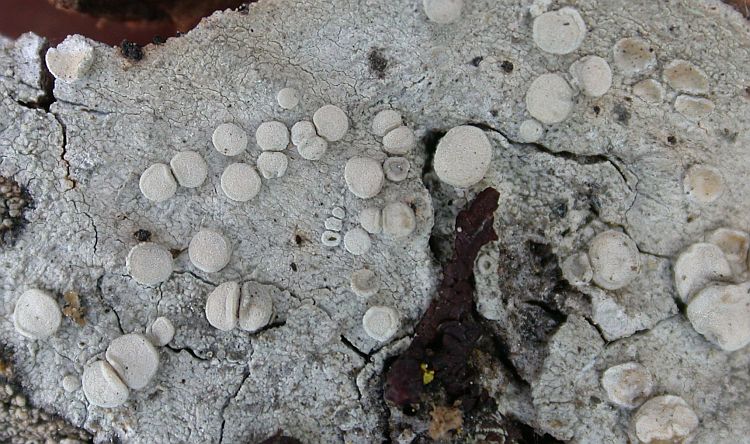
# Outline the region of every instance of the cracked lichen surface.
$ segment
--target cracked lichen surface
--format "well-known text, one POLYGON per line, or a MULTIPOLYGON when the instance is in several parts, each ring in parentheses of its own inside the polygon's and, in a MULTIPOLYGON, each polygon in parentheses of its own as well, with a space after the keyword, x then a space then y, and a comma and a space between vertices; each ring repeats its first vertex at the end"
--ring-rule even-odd
MULTIPOLYGON (((481 379, 497 402, 497 411, 560 439, 584 442, 633 440, 629 413, 608 403, 598 381, 599 372, 626 359, 640 359, 654 374, 658 392, 683 396, 702 419, 695 442, 739 442, 748 436, 747 351, 721 352, 692 330, 675 302, 671 266, 675 254, 718 226, 750 230, 750 183, 745 178, 750 162, 749 34, 743 17, 716 1, 689 0, 676 2, 584 0, 574 2, 590 29, 581 49, 563 57, 543 53, 532 43, 529 1, 468 1, 459 22, 442 26, 428 22, 417 2, 337 0, 265 1, 250 6, 246 12, 216 12, 190 33, 144 49, 143 61, 125 60, 117 49, 93 42, 95 59, 90 71, 74 84, 56 82, 51 96, 42 64, 45 43, 31 36, 0 43, 0 174, 22 184, 34 201, 13 246, 0 245, 0 343, 13 350, 15 373, 30 402, 93 434, 98 442, 117 436, 127 442, 256 442, 281 430, 306 442, 375 442, 400 436, 405 426, 424 434, 427 426, 383 402, 381 374, 388 358, 402 350, 438 287, 442 241, 451 238, 456 214, 477 192, 491 185, 502 195, 494 223, 499 239, 481 250, 498 274, 477 271, 477 301, 495 304, 498 318, 487 322, 507 347, 513 369, 485 369, 481 379), (350 118, 350 131, 317 162, 302 160, 293 148, 286 176, 265 182, 257 198, 243 205, 227 200, 219 188, 219 175, 230 162, 211 147, 211 133, 219 123, 236 122, 252 136, 261 121, 278 120, 290 126, 329 102, 342 108, 350 118), (567 71, 572 62, 589 53, 610 60, 615 41, 634 35, 651 42, 659 65, 651 75, 626 79, 614 68, 613 87, 600 99, 578 96, 570 119, 548 127, 537 144, 519 144, 518 127, 527 117, 523 95, 538 74, 567 71), (80 375, 86 363, 101 356, 111 340, 124 332, 141 332, 158 316, 167 316, 178 330, 173 341, 160 351, 161 364, 155 379, 122 407, 108 410, 90 406, 82 391, 65 392, 59 380, 67 373, 80 375), (385 159, 379 140, 368 129, 377 110, 397 108, 421 141, 408 157, 412 167, 405 182, 390 183, 371 201, 358 200, 346 188, 342 170, 347 159, 360 154, 385 159), (586 248, 593 235, 610 228, 626 231, 637 243, 644 269, 626 289, 608 292, 592 286, 560 288, 555 262, 586 248), (336 205, 346 209, 345 230, 355 227, 359 209, 401 200, 415 206, 417 229, 406 241, 376 236, 371 251, 359 257, 320 244, 325 220, 336 205), (439 184, 430 168, 429 139, 459 124, 474 124, 483 129, 493 144, 493 161, 485 179, 468 191, 439 184), (205 298, 216 285, 229 280, 261 282, 279 288, 275 323, 257 334, 217 331, 204 319, 205 298), (714 112, 695 123, 673 110, 676 93, 668 88, 663 103, 647 104, 632 93, 632 84, 646 77, 661 80, 661 68, 676 58, 690 61, 707 73, 714 112), (24 339, 13 330, 12 305, 23 290, 36 286, 57 295, 76 290, 86 314, 84 327, 66 319, 55 336, 35 343, 24 339), (181 188, 171 200, 155 205, 140 194, 137 180, 144 169, 183 150, 198 150, 209 164, 209 179, 198 189, 181 188), (176 252, 175 273, 158 287, 143 287, 128 276, 124 263, 138 230, 148 230, 155 241, 176 252), (205 274, 191 266, 186 249, 192 235, 204 226, 221 231, 234 245, 232 260, 220 273, 205 274), (686 198, 682 181, 686 169, 697 162, 719 169, 728 188, 717 202, 702 206, 686 198), (360 320, 369 305, 392 305, 402 313, 402 330, 387 344, 378 344, 365 335, 360 320), (350 272, 367 266, 378 274, 381 291, 367 301, 349 290, 350 272), (301 105, 292 110, 280 110, 274 96, 286 85, 301 91, 301 105), (516 255, 532 259, 515 261, 526 269, 511 273, 516 255), (535 260, 536 245, 550 250, 535 260)), ((261 150, 253 145, 236 160, 254 163, 261 150)))

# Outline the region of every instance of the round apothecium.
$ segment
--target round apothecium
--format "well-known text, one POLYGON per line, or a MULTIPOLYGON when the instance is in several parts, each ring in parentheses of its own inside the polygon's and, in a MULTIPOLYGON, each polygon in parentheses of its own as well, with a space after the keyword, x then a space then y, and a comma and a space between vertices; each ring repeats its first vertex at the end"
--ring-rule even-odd
POLYGON ((605 94, 610 88, 612 84, 612 73, 608 63, 605 59, 597 56, 586 56, 573 63, 570 68, 570 72, 579 87, 584 94, 591 97, 599 97, 605 94))
POLYGON ((82 385, 84 393, 88 401, 93 405, 104 408, 112 408, 117 407, 125 403, 129 396, 129 391, 128 387, 120 378, 112 367, 105 361, 97 360, 85 366, 82 377, 82 385))
POLYGON ((382 212, 380 208, 376 207, 367 207, 362 210, 359 214, 358 220, 363 229, 372 234, 377 234, 381 232, 382 228, 381 220, 381 216, 382 212))
POLYGON ((208 167, 206 162, 200 154, 194 151, 182 151, 174 156, 169 163, 173 174, 181 186, 189 188, 199 187, 206 179, 208 172, 208 167))
POLYGON ((699 419, 693 410, 681 397, 670 395, 665 395, 652 398, 643 404, 634 416, 634 426, 637 437, 644 443, 671 443, 684 442, 697 427, 699 423, 699 419))
POLYGON ((544 133, 544 129, 540 122, 534 119, 528 119, 523 121, 519 127, 519 135, 522 142, 528 143, 532 143, 538 141, 544 133))
POLYGON ((750 344, 750 282, 737 285, 712 284, 700 291, 691 299, 687 309, 687 316, 695 330, 725 351, 736 351, 750 344))
POLYGON ((387 109, 376 114, 372 122, 372 131, 376 136, 383 137, 391 131, 403 125, 403 120, 401 115, 398 111, 387 109))
POLYGON ((395 155, 403 155, 411 151, 416 146, 416 137, 413 130, 405 126, 401 126, 388 132, 383 139, 383 147, 386 152, 395 155))
POLYGON ((526 107, 530 115, 542 123, 549 124, 559 123, 565 120, 572 113, 574 102, 574 91, 563 77, 557 74, 551 73, 539 75, 530 85, 525 96, 526 107))
POLYGON ((212 137, 212 141, 215 149, 225 156, 235 156, 246 150, 248 139, 247 134, 242 128, 235 124, 231 123, 225 123, 218 126, 214 131, 212 137))
POLYGON ((175 328, 172 322, 167 317, 158 317, 155 321, 148 326, 146 332, 146 337, 156 346, 163 346, 170 342, 174 338, 175 332, 175 328))
POLYGON ((339 232, 328 230, 323 232, 321 238, 321 242, 324 246, 329 247, 335 247, 341 244, 342 238, 341 234, 339 232))
POLYGON ((464 188, 475 184, 483 179, 489 167, 492 155, 492 147, 485 133, 479 128, 472 126, 457 126, 448 131, 438 144, 434 158, 434 169, 440 180, 451 185, 464 188))
POLYGON ((640 272, 641 266, 640 254, 634 241, 627 235, 621 232, 613 230, 608 230, 597 235, 590 243, 588 253, 593 273, 593 281, 599 286, 608 290, 615 290, 626 286, 637 277, 640 272))
POLYGON ((338 107, 334 105, 325 105, 317 110, 313 116, 313 123, 317 129, 317 133, 328 141, 333 142, 340 140, 344 137, 348 130, 349 124, 347 115, 338 107))
POLYGON ((221 187, 226 196, 232 200, 239 202, 245 202, 251 200, 259 193, 262 183, 260 177, 256 171, 251 165, 244 163, 235 163, 226 167, 221 177, 221 187))
POLYGON ((281 151, 286 149, 289 143, 290 139, 289 131, 284 123, 276 121, 262 122, 256 130, 256 144, 264 151, 281 151))
POLYGON ((336 206, 338 207, 332 207, 331 214, 335 217, 343 220, 346 214, 344 208, 336 206))
POLYGON ((194 266, 203 271, 209 273, 217 272, 224 268, 229 262, 232 252, 231 244, 224 236, 215 230, 207 229, 203 229, 196 234, 191 240, 188 249, 189 257, 194 266))
POLYGON ((692 199, 701 204, 707 204, 716 201, 722 194, 724 190, 723 178, 720 172, 716 168, 706 165, 699 164, 691 166, 686 172, 683 182, 685 193, 692 199))
POLYGON ((355 294, 361 297, 370 297, 378 292, 380 284, 378 277, 372 270, 366 269, 362 269, 355 271, 351 274, 350 283, 350 287, 355 294))
POLYGON ((603 373, 601 383, 611 401, 616 404, 625 407, 632 408, 636 407, 652 394, 653 386, 653 379, 651 374, 646 367, 639 363, 635 362, 627 362, 609 368, 603 373))
POLYGON ((673 266, 675 283, 677 294, 683 302, 689 302, 692 295, 699 291, 712 281, 721 281, 730 277, 732 272, 731 265, 720 248, 712 243, 705 243, 699 242, 692 245, 679 254, 673 266))
POLYGON ((93 62, 94 56, 94 50, 92 45, 87 41, 85 37, 78 35, 70 35, 61 43, 54 48, 48 49, 45 54, 45 61, 48 69, 55 78, 67 83, 71 83, 83 77, 89 70, 93 62))
POLYGON ((425 14, 430 21, 440 24, 446 24, 454 22, 460 18, 462 9, 464 5, 464 0, 422 0, 423 6, 425 14))
POLYGON ((222 331, 230 331, 236 327, 238 320, 238 313, 240 302, 240 287, 238 283, 234 281, 219 284, 209 295, 206 301, 205 310, 206 318, 210 325, 222 331))
POLYGON ((307 160, 319 160, 326 153, 328 146, 328 142, 320 136, 313 136, 304 140, 298 145, 297 149, 301 157, 307 160))
POLYGON ((343 224, 342 220, 335 217, 329 217, 325 219, 324 225, 327 230, 336 231, 341 231, 343 224))
POLYGON ((354 255, 358 256, 367 252, 371 246, 371 240, 368 233, 363 228, 355 228, 348 231, 344 236, 344 245, 347 251, 354 255))
POLYGON ((385 177, 392 182, 400 182, 407 179, 410 168, 410 164, 407 158, 401 157, 389 157, 384 161, 383 166, 385 177))
POLYGON ((299 93, 295 88, 287 87, 280 90, 277 94, 277 101, 280 106, 285 109, 292 109, 296 107, 299 103, 299 93))
POLYGON ((250 332, 255 332, 267 326, 273 316, 273 301, 271 297, 267 292, 259 291, 252 294, 242 294, 239 309, 239 316, 238 323, 240 329, 250 332))
POLYGON ((18 333, 26 337, 33 339, 44 339, 52 335, 59 329, 62 318, 62 314, 58 303, 51 295, 44 291, 37 289, 30 289, 21 294, 16 302, 13 317, 14 326, 18 333))
POLYGON ((313 123, 309 121, 299 121, 292 126, 291 133, 291 141, 295 146, 299 146, 303 142, 308 139, 317 136, 317 132, 313 123))
POLYGON ((137 282, 144 285, 155 285, 165 281, 170 277, 173 271, 173 258, 171 252, 162 246, 152 242, 143 242, 133 247, 130 251, 126 259, 126 268, 131 277, 137 282))
POLYGON ((384 180, 384 175, 381 164, 374 159, 367 157, 353 157, 346 162, 344 173, 345 181, 350 191, 356 196, 363 199, 371 198, 378 194, 382 188, 384 180))
POLYGON ((613 49, 613 57, 614 63, 618 70, 627 76, 631 76, 643 73, 652 69, 656 66, 657 62, 656 55, 649 42, 639 38, 631 37, 627 37, 617 41, 613 49))
POLYGON ((533 25, 533 40, 539 48, 546 52, 559 55, 571 53, 580 47, 587 33, 587 27, 580 14, 576 9, 569 7, 565 7, 558 10, 547 12, 535 18, 533 25))
POLYGON ((383 342, 387 341, 397 332, 400 327, 400 320, 398 312, 394 308, 385 306, 373 306, 367 310, 363 318, 363 328, 366 334, 376 341, 383 342))
POLYGON ((176 193, 177 187, 177 183, 173 175, 169 166, 161 163, 153 164, 140 175, 139 186, 142 193, 146 198, 154 202, 162 202, 172 197, 176 193))
POLYGON ((408 236, 413 232, 416 227, 416 220, 414 212, 410 206, 402 202, 391 202, 384 207, 382 211, 382 229, 384 234, 394 238, 403 238, 408 236))
POLYGON ((120 336, 112 341, 105 352, 105 357, 107 361, 117 373, 123 382, 130 388, 136 390, 143 388, 148 384, 156 373, 159 363, 159 353, 153 345, 144 335, 132 333, 120 336))
POLYGON ((258 157, 256 165, 262 176, 266 179, 278 178, 284 176, 288 167, 288 159, 285 154, 278 152, 268 152, 262 152, 258 157))

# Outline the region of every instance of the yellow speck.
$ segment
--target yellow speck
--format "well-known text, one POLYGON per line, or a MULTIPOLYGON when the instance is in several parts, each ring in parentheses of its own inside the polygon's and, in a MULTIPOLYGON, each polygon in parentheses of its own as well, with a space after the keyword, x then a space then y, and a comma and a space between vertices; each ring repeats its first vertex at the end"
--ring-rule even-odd
POLYGON ((426 363, 422 363, 421 365, 420 363, 420 369, 422 370, 423 376, 423 384, 426 385, 432 382, 434 378, 435 371, 433 370, 428 370, 428 366, 426 363))

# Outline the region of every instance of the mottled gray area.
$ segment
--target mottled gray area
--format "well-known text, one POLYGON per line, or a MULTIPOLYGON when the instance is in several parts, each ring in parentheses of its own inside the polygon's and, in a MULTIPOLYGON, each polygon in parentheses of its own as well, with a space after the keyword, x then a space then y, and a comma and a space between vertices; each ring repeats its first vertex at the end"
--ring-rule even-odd
POLYGON ((43 65, 44 41, 30 34, 14 41, 0 40, 0 173, 25 186, 33 201, 15 243, 0 245, 0 344, 13 351, 14 371, 30 402, 93 434, 98 443, 115 437, 135 443, 260 441, 280 429, 307 442, 376 442, 427 430, 423 420, 402 415, 382 400, 382 371, 389 357, 403 350, 440 281, 439 261, 448 256, 455 215, 477 191, 491 185, 502 193, 494 224, 500 239, 484 247, 477 264, 477 303, 487 325, 505 347, 512 370, 487 357, 479 379, 498 404, 498 415, 514 418, 560 439, 576 442, 632 442, 631 413, 608 402, 598 378, 607 367, 633 359, 653 372, 657 394, 681 395, 701 419, 695 443, 740 442, 750 436, 747 366, 749 351, 721 352, 693 330, 676 303, 671 267, 675 254, 716 227, 750 230, 750 130, 750 35, 740 15, 714 0, 651 1, 581 0, 574 3, 590 30, 580 49, 566 56, 547 55, 532 44, 529 0, 467 2, 461 19, 447 26, 428 22, 418 2, 374 0, 264 0, 242 12, 217 12, 188 34, 145 49, 143 61, 123 59, 118 50, 95 42, 91 71, 71 85, 57 81, 51 94, 43 65), (261 150, 251 142, 247 152, 229 160, 210 145, 215 126, 233 121, 253 136, 259 123, 276 119, 290 127, 328 103, 341 107, 350 118, 350 131, 318 161, 303 160, 292 147, 285 177, 264 181, 258 197, 244 204, 227 200, 218 186, 222 170, 234 160, 254 164, 261 150), (538 75, 552 71, 567 76, 569 65, 586 54, 611 59, 615 41, 636 35, 652 43, 658 68, 637 78, 624 77, 613 65, 613 87, 600 99, 578 95, 571 118, 546 130, 537 144, 518 144, 526 88, 538 75), (160 351, 161 365, 155 379, 122 407, 108 410, 89 406, 81 390, 66 392, 60 383, 65 374, 80 375, 86 363, 101 356, 111 340, 124 332, 141 332, 158 316, 167 316, 177 328, 174 340, 160 351), (412 166, 405 182, 388 182, 378 196, 365 202, 348 192, 342 173, 347 159, 360 154, 385 160, 380 138, 369 132, 374 115, 384 108, 398 109, 421 142, 407 157, 412 166), (637 243, 643 266, 638 278, 620 291, 605 291, 591 284, 567 285, 557 267, 567 256, 587 250, 590 239, 607 228, 625 231, 637 243), (459 124, 479 124, 495 148, 486 179, 466 191, 439 184, 430 169, 430 152, 438 135, 459 124), (360 209, 401 200, 415 208, 417 230, 404 241, 373 234, 373 247, 362 257, 320 244, 325 222, 337 205, 347 210, 342 233, 356 227, 360 209), (205 297, 220 283, 230 280, 274 285, 275 320, 259 333, 217 331, 204 318, 205 297), (649 104, 632 94, 632 85, 648 77, 661 81, 661 68, 674 59, 688 60, 707 73, 714 112, 695 123, 674 110, 676 92, 667 87, 663 103, 649 104), (81 327, 66 318, 56 336, 32 343, 13 330, 12 306, 22 291, 35 286, 58 296, 72 289, 80 294, 87 323, 81 327), (208 161, 209 177, 198 189, 178 188, 177 195, 158 205, 143 198, 137 184, 142 170, 183 150, 196 150, 208 161), (158 287, 141 286, 126 273, 125 259, 139 229, 175 253, 175 273, 158 287), (232 260, 222 272, 206 274, 191 266, 186 249, 193 234, 203 227, 221 231, 233 244, 232 260), (686 198, 682 183, 685 170, 697 162, 718 168, 727 187, 716 203, 701 205, 686 198), (390 305, 401 311, 402 328, 387 345, 376 343, 363 332, 360 318, 371 305, 390 305), (380 292, 366 300, 349 290, 350 272, 367 267, 379 275, 380 292), (285 86, 300 91, 300 105, 290 111, 279 108, 275 96, 285 86), (371 67, 368 56, 373 50, 388 63, 371 67))

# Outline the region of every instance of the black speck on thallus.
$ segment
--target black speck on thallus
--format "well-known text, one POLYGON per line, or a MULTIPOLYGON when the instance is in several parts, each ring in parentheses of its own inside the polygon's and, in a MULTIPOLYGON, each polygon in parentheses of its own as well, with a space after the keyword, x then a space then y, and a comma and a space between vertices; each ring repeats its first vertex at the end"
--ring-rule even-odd
POLYGON ((164 37, 157 35, 152 38, 152 43, 156 45, 160 45, 165 43, 166 41, 166 39, 164 37))
POLYGON ((474 57, 470 62, 471 65, 475 67, 478 67, 481 62, 483 61, 484 57, 480 56, 476 56, 478 57, 474 57))
POLYGON ((613 112, 617 121, 625 125, 628 125, 631 115, 628 109, 622 104, 618 102, 613 108, 613 112))
POLYGON ((151 236, 151 232, 147 230, 141 229, 140 229, 133 233, 136 240, 140 242, 146 242, 150 240, 151 236))
POLYGON ((565 217, 568 211, 568 207, 566 202, 562 201, 555 203, 552 209, 555 215, 556 215, 561 218, 565 217))
POLYGON ((500 65, 504 72, 508 74, 512 73, 514 69, 514 65, 511 61, 505 60, 500 65))
POLYGON ((126 39, 121 42, 120 47, 121 52, 124 57, 131 60, 138 61, 143 58, 143 51, 140 45, 134 42, 131 42, 126 39))
POLYGON ((370 70, 376 74, 378 78, 383 79, 385 76, 385 72, 388 66, 388 61, 385 57, 384 50, 381 48, 372 48, 368 55, 368 62, 370 70))
POLYGON ((677 140, 675 136, 671 135, 667 137, 667 141, 672 145, 676 144, 677 142, 677 140))

